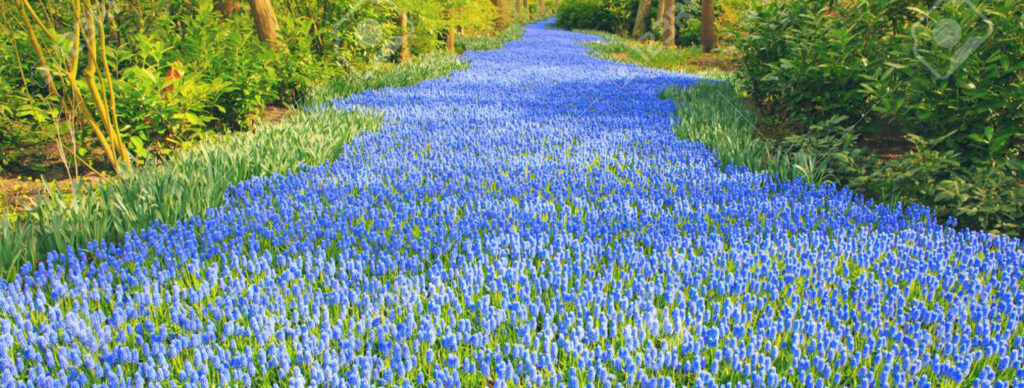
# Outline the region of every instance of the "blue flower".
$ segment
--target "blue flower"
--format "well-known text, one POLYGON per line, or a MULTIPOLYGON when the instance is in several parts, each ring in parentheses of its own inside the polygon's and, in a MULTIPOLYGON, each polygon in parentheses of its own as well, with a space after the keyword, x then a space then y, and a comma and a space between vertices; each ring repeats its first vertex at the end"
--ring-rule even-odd
MULTIPOLYGON (((717 156, 702 145, 677 139, 670 129, 675 106, 656 95, 666 85, 690 86, 697 78, 594 59, 580 43, 594 36, 528 25, 524 38, 500 50, 466 53, 471 69, 408 87, 371 90, 334 102, 338 109, 373 110, 383 116, 382 128, 356 137, 329 163, 239 182, 225 192, 223 205, 172 225, 160 224, 126 234, 123 243, 93 242, 81 251, 52 252, 38 267, 23 266, 13 281, 0 286, 0 385, 94 384, 240 385, 273 384, 457 386, 469 375, 502 385, 683 385, 713 386, 728 380, 735 386, 816 386, 889 382, 927 387, 947 379, 961 386, 981 362, 977 385, 1022 385, 997 379, 1024 364, 1024 341, 1017 333, 1024 316, 1024 248, 1018 239, 947 228, 922 206, 883 206, 834 186, 788 181, 735 166, 720 168, 717 156)), ((334 119, 324 112, 310 112, 309 121, 334 119)))

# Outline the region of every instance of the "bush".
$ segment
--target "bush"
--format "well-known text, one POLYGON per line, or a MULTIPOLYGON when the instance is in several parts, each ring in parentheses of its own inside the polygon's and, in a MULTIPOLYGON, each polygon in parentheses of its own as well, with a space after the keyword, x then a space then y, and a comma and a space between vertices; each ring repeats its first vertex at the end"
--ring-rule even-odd
POLYGON ((745 33, 736 43, 742 57, 736 74, 740 85, 764 117, 761 123, 785 141, 779 142, 805 176, 816 181, 834 181, 890 201, 917 202, 934 207, 939 216, 959 217, 959 225, 1020 235, 1023 231, 1024 183, 1019 163, 1024 137, 1024 51, 1018 43, 1024 39, 1024 31, 1019 24, 1024 12, 1018 1, 977 5, 985 20, 979 22, 975 10, 953 1, 929 11, 929 3, 921 1, 876 2, 860 0, 834 6, 832 2, 804 0, 757 5, 744 24, 745 33), (895 156, 876 153, 861 140, 881 133, 905 137, 912 147, 895 156), (936 43, 948 35, 937 35, 929 20, 950 20, 965 30, 945 47, 936 43))
POLYGON ((749 20, 748 35, 738 41, 737 47, 742 55, 737 72, 737 79, 765 115, 798 127, 804 127, 837 115, 858 118, 864 108, 865 97, 859 89, 870 62, 878 59, 875 33, 857 30, 847 22, 851 16, 825 12, 812 0, 771 4, 758 8, 749 20))
POLYGON ((960 41, 947 48, 936 44, 935 26, 925 23, 919 28, 911 27, 897 30, 885 54, 887 61, 865 76, 864 91, 870 101, 878 101, 875 111, 881 115, 896 120, 910 132, 927 139, 941 137, 954 132, 939 146, 960 151, 970 164, 989 164, 990 159, 1003 159, 1024 141, 1024 48, 1021 44, 1024 40, 1024 2, 1016 0, 1005 2, 974 2, 986 20, 979 21, 973 8, 966 6, 957 8, 945 6, 932 10, 927 14, 931 19, 956 21, 961 29, 960 41), (957 58, 957 50, 966 50, 963 58, 957 58))
POLYGON ((675 39, 676 45, 683 47, 698 45, 700 42, 700 21, 699 16, 695 17, 691 17, 683 19, 677 22, 678 26, 677 34, 675 39))
MULTIPOLYGON (((70 197, 51 191, 42 194, 38 205, 12 222, 7 216, 0 220, 0 268, 12 275, 21 264, 35 262, 51 251, 68 247, 81 248, 94 240, 119 241, 128 231, 152 225, 156 221, 169 224, 200 214, 206 209, 220 204, 229 185, 251 177, 291 171, 303 165, 321 164, 338 155, 343 144, 359 132, 376 128, 380 118, 369 114, 336 110, 330 107, 318 106, 297 114, 276 125, 261 127, 249 132, 211 138, 174 155, 161 165, 147 165, 112 182, 94 187, 77 187, 70 197)), ((314 103, 319 104, 331 98, 331 93, 350 94, 366 89, 393 86, 406 86, 427 79, 445 75, 466 65, 452 55, 436 55, 417 60, 366 76, 352 76, 345 82, 320 90, 314 103)))
POLYGON ((951 217, 957 220, 960 226, 1024 237, 1024 167, 1021 162, 1024 154, 1020 148, 1010 151, 1009 157, 991 160, 988 164, 964 163, 961 153, 939 146, 946 138, 925 139, 915 135, 908 135, 914 145, 913 150, 896 158, 879 162, 858 186, 859 190, 888 201, 915 202, 930 205, 940 217, 951 217))
POLYGON ((579 29, 596 30, 617 33, 625 33, 632 27, 638 2, 632 0, 628 1, 614 0, 566 0, 558 6, 556 27, 573 30, 579 29))

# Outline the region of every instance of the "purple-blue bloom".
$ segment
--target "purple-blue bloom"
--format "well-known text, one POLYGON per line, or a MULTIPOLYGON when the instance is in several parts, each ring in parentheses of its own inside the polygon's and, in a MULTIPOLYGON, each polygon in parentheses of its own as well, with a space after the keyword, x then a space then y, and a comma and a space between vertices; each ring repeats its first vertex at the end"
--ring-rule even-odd
POLYGON ((997 387, 1019 385, 1024 352, 1024 250, 1019 239, 943 227, 924 206, 883 206, 835 186, 786 181, 738 167, 720 168, 715 154, 700 144, 679 140, 672 132, 673 103, 656 97, 665 86, 697 83, 695 77, 604 61, 588 56, 581 43, 595 36, 548 29, 540 23, 501 50, 466 53, 471 69, 409 87, 374 90, 334 102, 335 109, 379 110, 385 118, 380 130, 357 137, 330 163, 282 175, 253 178, 229 188, 224 205, 173 225, 158 224, 126 235, 123 244, 97 242, 80 251, 53 252, 37 267, 26 266, 14 280, 0 285, 0 385, 224 385, 482 385, 715 386, 938 385, 951 382, 997 387))

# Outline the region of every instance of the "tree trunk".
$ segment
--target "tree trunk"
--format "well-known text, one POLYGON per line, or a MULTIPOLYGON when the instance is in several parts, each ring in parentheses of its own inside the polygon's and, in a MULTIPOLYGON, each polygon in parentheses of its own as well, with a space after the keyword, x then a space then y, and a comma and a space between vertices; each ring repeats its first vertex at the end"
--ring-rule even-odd
POLYGON ((498 12, 498 17, 496 20, 496 25, 497 29, 503 29, 507 27, 511 24, 509 12, 507 4, 507 0, 492 0, 492 4, 497 8, 498 12))
POLYGON ((675 45, 676 28, 675 25, 675 0, 666 0, 663 22, 663 32, 662 36, 664 45, 671 47, 675 45))
POLYGON ((711 52, 717 45, 717 40, 715 28, 714 4, 714 0, 701 0, 701 15, 700 42, 704 52, 711 52))
POLYGON ((544 0, 538 0, 538 15, 542 15, 541 16, 545 15, 545 4, 544 0))
POLYGON ((518 0, 511 0, 513 1, 515 5, 515 10, 514 8, 515 14, 515 19, 517 22, 521 21, 522 9, 522 3, 518 0))
POLYGON ((222 19, 228 19, 232 17, 233 13, 240 5, 237 1, 231 0, 220 0, 216 2, 214 8, 222 14, 222 19))
POLYGON ((655 19, 657 24, 663 28, 664 23, 663 22, 665 15, 665 8, 667 1, 665 0, 658 0, 659 7, 655 19))
POLYGON ((408 17, 406 11, 402 10, 399 14, 399 25, 401 33, 401 37, 400 62, 405 62, 411 59, 411 50, 408 29, 408 17))
POLYGON ((529 0, 523 0, 523 8, 525 16, 524 21, 526 21, 530 20, 530 15, 529 0))
POLYGON ((636 17, 632 33, 634 38, 639 38, 646 32, 647 28, 648 15, 652 5, 652 0, 640 0, 639 3, 636 17))
POLYGON ((279 26, 270 0, 250 0, 251 11, 255 26, 260 40, 266 43, 276 50, 283 48, 278 32, 279 26))
POLYGON ((456 29, 453 25, 449 25, 447 30, 446 43, 446 49, 448 53, 455 53, 455 48, 454 44, 455 40, 456 29))

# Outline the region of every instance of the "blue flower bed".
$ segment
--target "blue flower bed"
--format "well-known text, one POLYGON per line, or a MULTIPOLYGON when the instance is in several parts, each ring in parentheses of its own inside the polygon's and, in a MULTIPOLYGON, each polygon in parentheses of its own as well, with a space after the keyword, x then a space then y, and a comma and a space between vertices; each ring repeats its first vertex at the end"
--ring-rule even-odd
POLYGON ((779 180, 741 168, 719 169, 715 155, 699 144, 679 140, 670 132, 673 104, 655 97, 665 85, 689 85, 698 79, 589 58, 578 41, 595 37, 529 26, 523 40, 496 51, 467 53, 472 69, 410 87, 366 92, 335 103, 340 109, 376 109, 386 113, 383 129, 354 139, 337 161, 290 174, 251 179, 229 189, 223 206, 173 226, 159 225, 128 235, 122 245, 97 243, 80 252, 54 253, 0 288, 0 383, 4 385, 287 384, 437 386, 465 385, 730 386, 940 385, 1023 386, 1024 248, 1018 239, 942 227, 925 207, 882 207, 839 188, 779 180))

